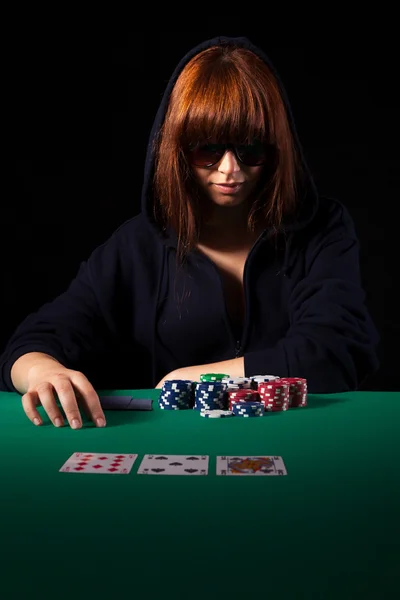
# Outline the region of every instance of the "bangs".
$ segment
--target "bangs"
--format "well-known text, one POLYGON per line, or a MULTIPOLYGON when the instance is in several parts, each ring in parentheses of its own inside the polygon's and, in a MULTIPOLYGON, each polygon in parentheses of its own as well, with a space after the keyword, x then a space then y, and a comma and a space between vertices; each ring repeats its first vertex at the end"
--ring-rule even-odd
POLYGON ((197 85, 191 86, 190 95, 183 99, 181 107, 181 114, 183 118, 177 131, 181 146, 186 149, 195 144, 213 143, 223 143, 250 144, 256 140, 268 144, 272 143, 270 132, 268 128, 269 118, 268 109, 265 99, 261 93, 257 93, 257 89, 252 88, 245 78, 236 76, 228 69, 209 74, 206 82, 200 80, 197 85))
POLYGON ((298 196, 303 195, 303 187, 308 177, 303 169, 302 158, 297 149, 278 79, 265 61, 248 49, 229 44, 223 44, 205 49, 191 59, 182 70, 172 88, 164 121, 153 139, 155 172, 154 177, 154 217, 164 231, 170 226, 178 236, 177 263, 182 264, 191 249, 196 247, 203 222, 203 203, 199 201, 198 187, 194 179, 190 151, 193 147, 210 144, 264 145, 268 155, 263 168, 260 188, 252 199, 247 222, 248 229, 253 231, 257 223, 268 226, 271 231, 271 237, 277 240, 283 219, 296 214, 298 196))

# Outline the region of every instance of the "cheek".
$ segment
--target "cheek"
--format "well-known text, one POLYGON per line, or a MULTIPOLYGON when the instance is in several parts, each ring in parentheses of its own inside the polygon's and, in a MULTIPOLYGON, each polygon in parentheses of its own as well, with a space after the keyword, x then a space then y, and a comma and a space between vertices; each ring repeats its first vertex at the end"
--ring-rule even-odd
POLYGON ((204 172, 203 170, 199 170, 195 168, 193 168, 193 176, 195 181, 200 185, 205 186, 207 183, 207 177, 204 172))
POLYGON ((254 170, 250 173, 249 174, 249 182, 252 187, 255 187, 263 178, 263 174, 264 176, 265 169, 260 169, 254 168, 254 170))
POLYGON ((254 167, 251 170, 250 175, 251 179, 255 182, 259 181, 261 178, 264 171, 264 168, 254 167))
POLYGON ((209 185, 208 177, 207 177, 203 175, 197 178, 198 184, 203 190, 208 190, 210 186, 209 185))

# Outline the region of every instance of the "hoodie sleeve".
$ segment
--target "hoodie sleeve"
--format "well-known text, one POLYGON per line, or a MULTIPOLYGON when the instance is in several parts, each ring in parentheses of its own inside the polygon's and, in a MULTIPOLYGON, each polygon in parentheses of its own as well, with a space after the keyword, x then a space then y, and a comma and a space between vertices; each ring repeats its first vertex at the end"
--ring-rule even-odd
POLYGON ((29 352, 41 352, 51 355, 67 368, 84 371, 85 362, 89 359, 93 360, 100 354, 111 350, 121 328, 117 320, 124 314, 123 307, 118 305, 127 294, 118 293, 118 289, 123 280, 118 238, 114 233, 109 240, 94 250, 87 262, 82 262, 75 278, 66 291, 51 302, 45 304, 36 312, 29 315, 16 329, 9 340, 3 353, 0 357, 0 390, 18 392, 12 384, 11 375, 11 366, 21 356, 29 352))
POLYGON ((365 378, 379 367, 376 349, 380 338, 365 305, 365 293, 361 284, 359 257, 359 244, 352 220, 347 210, 342 206, 341 214, 311 243, 306 253, 306 275, 292 290, 289 299, 289 328, 286 335, 274 346, 260 351, 250 352, 244 355, 245 375, 249 376, 261 373, 270 373, 282 376, 302 377, 307 379, 309 393, 334 393, 357 390, 365 378))

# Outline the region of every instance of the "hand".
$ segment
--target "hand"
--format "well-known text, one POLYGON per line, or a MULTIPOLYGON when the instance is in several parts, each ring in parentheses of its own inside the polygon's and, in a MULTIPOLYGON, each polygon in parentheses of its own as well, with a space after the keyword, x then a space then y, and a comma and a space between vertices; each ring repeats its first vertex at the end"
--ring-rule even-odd
POLYGON ((91 419, 99 427, 106 426, 106 420, 97 393, 83 373, 69 369, 56 362, 44 361, 33 366, 28 373, 28 390, 22 397, 22 404, 27 417, 36 425, 42 424, 42 420, 36 408, 41 404, 55 426, 62 426, 64 422, 64 417, 56 402, 54 392, 56 392, 69 423, 73 429, 82 427, 82 421, 77 400, 79 399, 86 416, 91 419))

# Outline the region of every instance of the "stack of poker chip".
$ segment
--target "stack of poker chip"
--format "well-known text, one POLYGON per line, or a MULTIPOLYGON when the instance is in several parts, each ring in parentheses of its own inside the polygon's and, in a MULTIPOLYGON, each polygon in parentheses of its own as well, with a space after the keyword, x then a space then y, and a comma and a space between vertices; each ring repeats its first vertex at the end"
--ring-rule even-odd
POLYGON ((258 391, 260 399, 264 406, 266 411, 270 412, 285 411, 289 408, 289 383, 283 383, 281 379, 277 379, 267 382, 258 384, 258 391))
POLYGON ((252 383, 250 378, 240 377, 231 378, 228 376, 222 379, 222 383, 224 383, 226 388, 224 397, 225 405, 229 405, 229 396, 230 392, 237 391, 245 389, 251 389, 252 383))
POLYGON ((199 411, 202 416, 208 418, 221 418, 235 415, 246 417, 262 416, 267 412, 285 411, 290 408, 307 406, 307 380, 299 377, 281 377, 273 375, 258 375, 250 377, 236 377, 231 379, 229 375, 218 373, 207 373, 200 376, 200 383, 189 380, 165 380, 159 399, 159 407, 165 410, 179 410, 193 408, 199 411))
POLYGON ((252 388, 252 389, 257 390, 258 390, 258 385, 261 383, 266 383, 274 380, 279 379, 279 376, 271 375, 254 375, 256 376, 251 376, 252 388))
POLYGON ((232 405, 235 401, 237 403, 240 402, 244 403, 247 402, 259 402, 260 398, 258 392, 254 390, 248 389, 239 389, 237 390, 232 390, 228 391, 228 404, 229 410, 232 410, 232 405))
POLYGON ((163 385, 159 399, 159 405, 161 409, 168 410, 183 410, 192 408, 193 404, 192 385, 192 380, 166 380, 163 385))
POLYGON ((286 377, 278 379, 285 384, 289 385, 289 408, 299 407, 303 407, 307 406, 307 380, 303 378, 293 377, 286 377))
POLYGON ((232 412, 234 416, 247 417, 260 417, 264 416, 265 408, 262 402, 240 401, 232 401, 231 408, 232 412))
POLYGON ((225 396, 226 387, 221 381, 215 381, 213 382, 200 382, 196 384, 195 391, 195 400, 194 409, 199 411, 206 410, 224 410, 226 405, 225 396))

